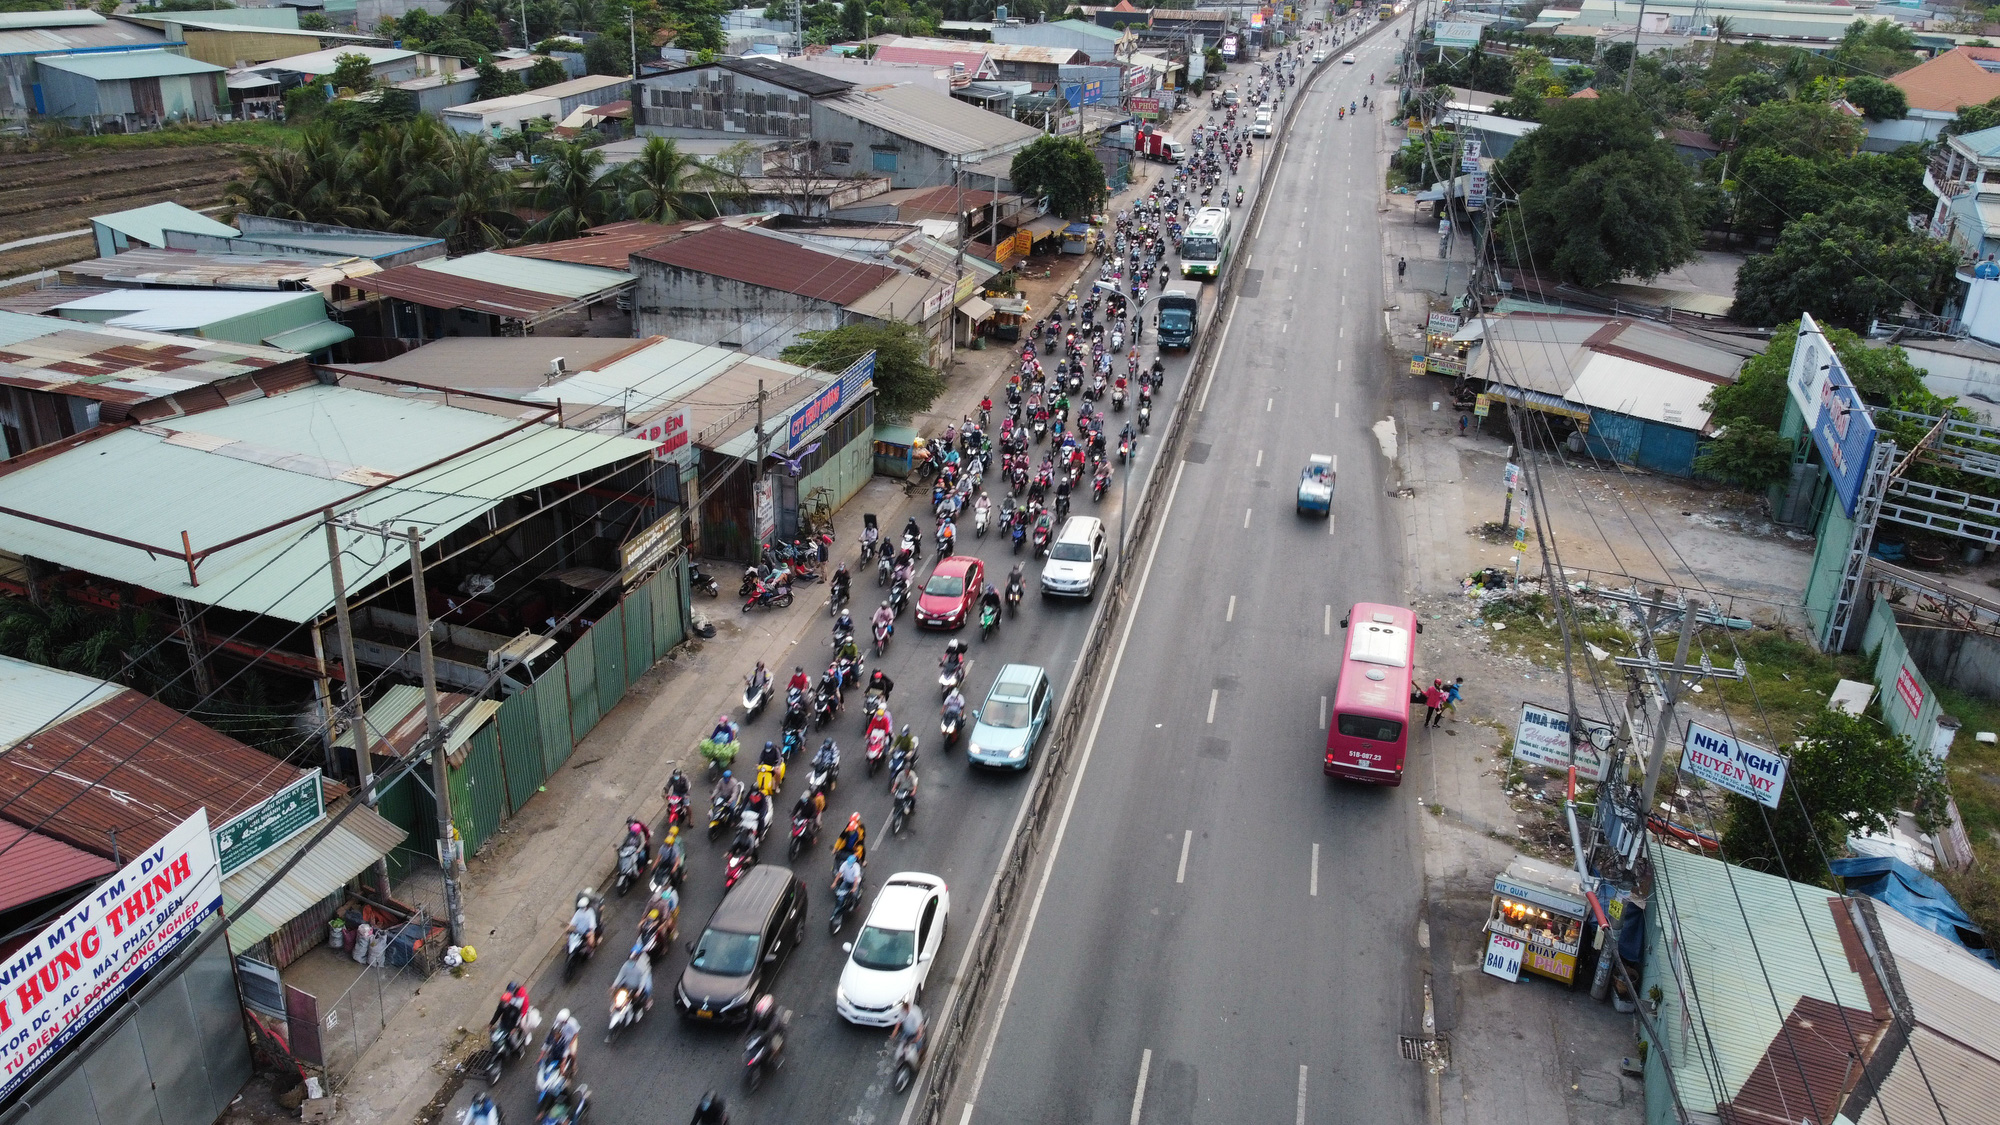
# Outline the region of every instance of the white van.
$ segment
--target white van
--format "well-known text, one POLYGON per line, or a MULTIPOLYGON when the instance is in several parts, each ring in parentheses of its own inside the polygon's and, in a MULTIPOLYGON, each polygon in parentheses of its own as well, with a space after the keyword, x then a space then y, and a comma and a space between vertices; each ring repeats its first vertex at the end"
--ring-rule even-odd
POLYGON ((1087 516, 1072 516, 1066 522, 1052 544, 1041 576, 1041 588, 1044 596, 1070 596, 1088 599, 1093 595, 1103 569, 1106 553, 1106 539, 1101 519, 1087 516))

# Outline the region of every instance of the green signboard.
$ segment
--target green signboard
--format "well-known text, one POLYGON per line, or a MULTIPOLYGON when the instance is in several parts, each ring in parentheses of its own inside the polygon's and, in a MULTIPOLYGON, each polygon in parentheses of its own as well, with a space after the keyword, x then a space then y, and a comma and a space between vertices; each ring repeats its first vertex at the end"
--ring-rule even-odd
POLYGON ((324 800, 319 769, 315 770, 265 801, 227 821, 212 833, 223 877, 243 868, 298 834, 324 816, 324 800))

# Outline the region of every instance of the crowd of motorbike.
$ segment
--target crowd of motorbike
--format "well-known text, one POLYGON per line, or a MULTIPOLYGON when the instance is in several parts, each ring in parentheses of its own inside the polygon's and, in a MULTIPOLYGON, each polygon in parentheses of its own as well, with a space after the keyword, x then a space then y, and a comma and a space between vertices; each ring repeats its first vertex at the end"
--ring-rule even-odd
MULTIPOLYGON (((1011 365, 1003 407, 983 399, 978 412, 919 448, 912 479, 930 488, 931 542, 937 562, 957 551, 957 522, 970 511, 975 539, 994 529, 1013 552, 1043 557, 1087 479, 1094 503, 1103 501, 1116 464, 1132 464, 1167 372, 1159 356, 1142 364, 1143 307, 1154 283, 1162 287, 1197 198, 1203 206, 1255 151, 1232 106, 1218 125, 1213 116, 1193 133, 1192 157, 1113 221, 1097 276, 1086 296, 1073 287, 1035 328, 1011 365), (995 513, 987 483, 1005 493, 995 513), (1130 407, 1114 442, 1107 432, 1130 407)), ((842 752, 825 730, 842 716, 849 691, 860 692, 864 761, 869 778, 887 768, 892 799, 890 832, 900 836, 917 809, 919 741, 906 723, 898 730, 888 705, 894 684, 882 670, 868 671, 849 606, 855 577, 844 563, 826 575, 835 539, 829 530, 767 547, 760 565, 746 568, 738 592, 744 610, 790 606, 795 585, 826 580, 833 623, 830 663, 815 679, 800 665, 784 685, 781 734, 757 751, 746 781, 737 768, 744 745, 738 721, 724 714, 697 748, 711 785, 705 832, 711 843, 728 836, 721 864, 726 889, 759 861, 791 765, 819 737, 789 816, 787 856, 794 861, 820 843, 823 814, 839 780, 842 752)), ((653 968, 677 939, 681 888, 689 870, 685 835, 696 823, 691 779, 677 766, 663 787, 666 809, 658 840, 646 819, 627 818, 611 889, 620 897, 643 885, 647 903, 610 993, 606 1040, 642 1021, 653 1002, 653 968)), ((886 591, 870 622, 875 656, 887 651, 925 551, 924 535, 914 515, 891 546, 871 513, 865 517, 858 567, 886 591)), ((536 1121, 573 1125, 589 1108, 590 1086, 576 1080, 580 1023, 566 1008, 555 1015, 535 1061, 536 1121)), ((542 1021, 523 984, 509 983, 489 1024, 489 1045, 471 1067, 493 1085, 509 1062, 525 1056, 542 1021)), ((833 841, 834 897, 828 928, 837 935, 862 898, 866 828, 856 811, 833 841)), ((768 993, 755 1000, 742 1060, 750 1087, 780 1061, 790 1016, 768 993)), ((564 980, 569 983, 606 941, 604 896, 589 887, 577 893, 565 937, 564 980)), ((953 638, 939 661, 940 736, 954 746, 965 721, 966 641, 953 638)), ((1262 71, 1252 105, 1276 98, 1298 82, 1307 51, 1345 37, 1336 32, 1281 51, 1262 71)), ((897 1091, 906 1089, 923 1057, 923 1015, 913 1003, 892 1030, 897 1091)), ((1023 564, 1016 562, 1003 594, 989 583, 980 594, 980 627, 988 637, 1024 598, 1023 564)), ((744 722, 755 721, 780 688, 761 662, 745 680, 744 722)), ((488 1094, 479 1094, 461 1119, 467 1125, 500 1125, 500 1111, 488 1094)), ((696 1107, 694 1122, 726 1122, 726 1100, 711 1089, 696 1107)), ((714 579, 694 568, 694 587, 712 597, 720 593, 714 579)))

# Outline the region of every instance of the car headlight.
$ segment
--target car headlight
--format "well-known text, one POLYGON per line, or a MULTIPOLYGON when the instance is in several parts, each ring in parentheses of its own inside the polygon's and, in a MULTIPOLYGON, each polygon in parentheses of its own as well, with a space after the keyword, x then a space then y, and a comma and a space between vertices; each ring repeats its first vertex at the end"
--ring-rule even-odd
POLYGON ((1024 757, 1026 753, 1026 747, 1024 743, 1013 748, 1008 753, 1009 759, 1020 759, 1024 757))
POLYGON ((836 993, 836 1003, 840 1006, 851 1006, 851 1002, 844 992, 844 988, 837 986, 836 993))
POLYGON ((722 1010, 726 1011, 746 1005, 752 998, 752 990, 746 989, 733 998, 723 1006, 722 1010))
POLYGON ((970 756, 978 756, 982 754, 982 747, 975 741, 968 744, 968 752, 970 756))

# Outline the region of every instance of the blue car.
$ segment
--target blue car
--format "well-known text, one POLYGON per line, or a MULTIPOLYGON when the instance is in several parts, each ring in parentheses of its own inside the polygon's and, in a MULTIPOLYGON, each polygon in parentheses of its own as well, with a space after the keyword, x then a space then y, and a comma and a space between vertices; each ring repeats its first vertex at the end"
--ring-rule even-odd
POLYGON ((974 765, 1025 770, 1029 767, 1033 749, 1046 727, 1052 709, 1051 688, 1046 672, 1039 666, 1009 663, 1000 670, 981 708, 973 712, 974 724, 969 738, 968 759, 974 765))

